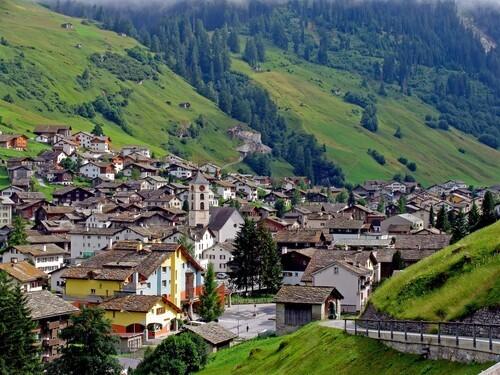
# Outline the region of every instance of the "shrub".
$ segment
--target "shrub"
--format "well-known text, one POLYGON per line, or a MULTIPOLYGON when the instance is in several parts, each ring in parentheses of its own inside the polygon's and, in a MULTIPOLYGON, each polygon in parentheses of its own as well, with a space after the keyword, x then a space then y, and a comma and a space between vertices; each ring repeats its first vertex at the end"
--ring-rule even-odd
POLYGON ((368 149, 368 154, 374 159, 381 165, 385 165, 386 161, 384 155, 381 154, 377 151, 372 149, 368 149))
POLYGON ((406 165, 407 165, 408 161, 407 159, 403 157, 399 157, 398 160, 401 164, 406 165))

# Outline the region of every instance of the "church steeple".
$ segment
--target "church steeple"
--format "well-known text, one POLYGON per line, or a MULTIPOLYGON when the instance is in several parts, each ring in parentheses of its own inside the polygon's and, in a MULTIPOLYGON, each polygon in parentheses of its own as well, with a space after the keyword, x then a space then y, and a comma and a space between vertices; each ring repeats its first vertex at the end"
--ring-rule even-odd
POLYGON ((204 226, 208 225, 209 221, 210 186, 209 182, 201 172, 198 172, 194 178, 189 182, 189 211, 188 222, 189 226, 197 226, 201 225, 204 226))

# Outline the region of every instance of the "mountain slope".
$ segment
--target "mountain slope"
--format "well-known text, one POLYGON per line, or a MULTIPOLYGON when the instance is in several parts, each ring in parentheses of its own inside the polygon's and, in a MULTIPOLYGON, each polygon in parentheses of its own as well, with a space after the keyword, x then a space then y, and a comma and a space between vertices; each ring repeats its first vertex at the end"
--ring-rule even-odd
POLYGON ((461 363, 444 361, 422 360, 420 356, 400 353, 383 345, 375 340, 364 337, 347 335, 338 330, 311 324, 290 335, 249 341, 219 352, 214 355, 213 359, 200 374, 308 374, 384 374, 388 375, 405 374, 415 375, 420 374, 477 374, 483 369, 488 367, 488 364, 473 364, 465 365, 461 363))
POLYGON ((357 182, 378 178, 390 178, 397 173, 414 175, 420 183, 431 184, 451 178, 461 179, 472 184, 483 184, 496 182, 500 173, 500 152, 477 142, 473 137, 455 130, 445 131, 429 128, 424 121, 426 114, 436 115, 436 111, 415 97, 404 96, 387 85, 388 97, 377 95, 378 87, 361 88, 362 77, 356 74, 311 63, 273 47, 268 47, 266 51, 266 61, 259 72, 252 69, 236 55, 232 68, 248 75, 269 91, 285 116, 297 127, 302 127, 326 145, 328 156, 343 167, 348 181, 357 182), (343 95, 349 91, 364 93, 371 92, 377 99, 379 130, 375 133, 370 132, 359 125, 363 108, 343 101, 343 95), (386 164, 381 166, 366 152, 369 148, 374 149, 385 156, 386 164), (397 161, 400 156, 417 163, 417 171, 413 173, 397 161), (401 140, 393 136, 399 126, 403 135, 401 140))
MULTIPOLYGON (((227 137, 226 130, 237 123, 224 114, 209 100, 196 93, 193 88, 161 63, 154 78, 141 80, 119 79, 120 74, 98 66, 90 60, 93 55, 108 52, 118 61, 120 56, 124 56, 126 64, 118 65, 118 71, 124 70, 133 65, 141 65, 127 55, 126 50, 139 45, 135 40, 99 28, 81 20, 56 14, 39 5, 22 1, 0 0, 0 35, 6 42, 0 45, 0 114, 4 123, 0 128, 4 132, 19 132, 28 133, 38 123, 68 123, 75 130, 91 130, 95 123, 102 124, 106 135, 110 136, 115 147, 133 143, 148 145, 158 154, 165 154, 167 150, 178 151, 197 161, 210 160, 222 163, 237 160, 238 155, 234 148, 234 142, 227 137), (130 134, 125 133, 115 122, 107 120, 99 113, 91 119, 73 114, 75 106, 96 100, 100 96, 107 96, 111 101, 114 95, 121 100, 121 111, 130 134), (207 120, 198 136, 179 138, 200 114, 207 120), (80 85, 77 79, 87 68, 90 73, 90 78, 85 86, 80 85), (184 109, 178 105, 183 102, 189 102, 192 108, 184 109), (73 29, 64 29, 61 25, 68 22, 73 23, 73 29), (119 97, 120 93, 126 93, 127 97, 119 97), (6 95, 13 99, 5 101, 6 95)), ((150 68, 145 64, 141 64, 145 70, 150 68)))
POLYGON ((466 237, 457 243, 449 246, 399 273, 381 285, 371 297, 371 301, 377 309, 400 319, 451 320, 465 315, 483 307, 500 307, 500 221, 466 237))

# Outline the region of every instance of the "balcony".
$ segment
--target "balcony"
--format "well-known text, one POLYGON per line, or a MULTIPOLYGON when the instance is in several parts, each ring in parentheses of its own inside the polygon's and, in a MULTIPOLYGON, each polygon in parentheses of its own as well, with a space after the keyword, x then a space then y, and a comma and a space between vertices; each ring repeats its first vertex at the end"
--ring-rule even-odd
POLYGON ((58 338, 48 338, 43 340, 43 345, 46 347, 50 347, 55 346, 60 344, 60 339, 58 338))
POLYGON ((47 326, 49 330, 57 329, 60 328, 61 324, 60 321, 50 321, 52 322, 48 322, 47 326))

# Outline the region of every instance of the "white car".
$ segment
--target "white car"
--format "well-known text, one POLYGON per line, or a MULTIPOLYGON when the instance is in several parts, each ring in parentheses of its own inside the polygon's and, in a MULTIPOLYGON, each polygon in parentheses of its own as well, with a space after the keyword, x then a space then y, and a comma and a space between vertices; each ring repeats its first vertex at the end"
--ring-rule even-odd
POLYGON ((225 273, 217 273, 216 277, 219 279, 227 279, 229 276, 225 273))

